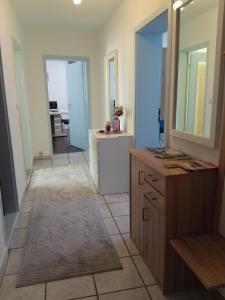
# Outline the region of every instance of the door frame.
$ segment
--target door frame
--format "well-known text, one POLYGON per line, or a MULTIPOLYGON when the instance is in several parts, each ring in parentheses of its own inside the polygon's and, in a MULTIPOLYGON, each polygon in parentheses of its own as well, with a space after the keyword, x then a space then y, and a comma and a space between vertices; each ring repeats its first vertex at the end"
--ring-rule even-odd
POLYGON ((90 58, 87 56, 75 56, 55 55, 43 55, 42 58, 43 63, 43 67, 45 86, 45 90, 46 102, 45 100, 46 106, 46 112, 48 123, 48 131, 49 139, 50 153, 52 157, 53 155, 52 135, 51 132, 51 124, 49 114, 49 94, 47 80, 47 68, 46 61, 49 60, 69 61, 72 60, 85 61, 87 64, 87 80, 88 80, 87 84, 88 90, 87 88, 88 98, 88 106, 87 110, 88 114, 88 128, 90 128, 91 120, 92 122, 91 115, 92 107, 91 103, 92 103, 91 99, 91 95, 90 68, 90 58))
MULTIPOLYGON (((8 114, 9 114, 8 110, 6 92, 5 80, 4 73, 3 58, 1 48, 0 49, 0 97, 3 101, 0 101, 0 114, 1 118, 0 119, 2 124, 1 128, 2 128, 4 143, 3 141, 4 148, 2 152, 3 154, 4 161, 7 161, 7 167, 8 173, 7 175, 8 179, 6 183, 5 182, 1 183, 0 188, 0 194, 1 192, 0 201, 0 216, 2 217, 5 246, 7 247, 10 240, 13 232, 13 228, 19 211, 19 204, 17 186, 15 170, 14 158, 12 144, 11 139, 11 135, 9 119, 8 114), (4 211, 3 188, 4 183, 6 187, 7 196, 8 194, 9 184, 10 186, 10 190, 13 195, 7 198, 7 200, 12 199, 10 200, 13 204, 13 209, 12 213, 16 215, 13 221, 12 227, 8 235, 7 234, 6 226, 5 221, 5 216, 8 214, 4 211)), ((0 136, 0 140, 2 139, 0 136)), ((5 178, 5 172, 4 175, 5 178)))
POLYGON ((168 146, 169 138, 169 124, 170 116, 169 118, 170 112, 170 77, 168 76, 171 66, 171 57, 172 53, 171 48, 172 40, 171 42, 172 32, 172 12, 173 10, 172 3, 161 6, 162 7, 157 10, 148 16, 147 18, 136 26, 135 26, 133 38, 134 38, 134 89, 133 91, 134 95, 133 106, 134 116, 133 120, 134 136, 134 145, 136 145, 136 107, 137 103, 136 98, 136 79, 137 81, 136 72, 136 56, 137 52, 136 41, 136 34, 144 27, 153 21, 162 14, 166 12, 168 13, 168 35, 167 39, 168 39, 167 53, 166 72, 165 96, 165 113, 164 111, 165 117, 165 123, 164 142, 164 147, 168 146))

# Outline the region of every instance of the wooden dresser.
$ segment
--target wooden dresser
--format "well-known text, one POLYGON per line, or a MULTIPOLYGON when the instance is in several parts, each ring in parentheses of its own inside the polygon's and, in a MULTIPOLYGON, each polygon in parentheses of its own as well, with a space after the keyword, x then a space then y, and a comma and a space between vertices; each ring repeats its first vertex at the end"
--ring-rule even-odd
POLYGON ((197 235, 212 232, 214 203, 217 178, 217 167, 209 165, 203 170, 191 172, 187 172, 182 169, 168 169, 163 166, 171 161, 156 158, 152 153, 147 150, 130 150, 130 180, 131 214, 131 237, 137 247, 143 256, 153 275, 165 294, 170 293, 193 286, 195 280, 193 275, 174 251, 170 245, 171 240, 181 237, 197 235))

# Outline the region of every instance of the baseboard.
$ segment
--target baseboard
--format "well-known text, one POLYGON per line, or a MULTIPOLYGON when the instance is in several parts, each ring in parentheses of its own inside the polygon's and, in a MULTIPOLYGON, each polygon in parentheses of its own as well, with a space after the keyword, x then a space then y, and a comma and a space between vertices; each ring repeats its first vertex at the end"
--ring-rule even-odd
POLYGON ((51 159, 53 157, 51 155, 47 155, 43 156, 44 155, 40 156, 36 156, 34 157, 34 161, 43 160, 47 159, 51 159))
POLYGON ((1 285, 4 275, 6 267, 8 260, 9 255, 9 251, 7 248, 3 257, 2 263, 0 269, 0 285, 1 285))

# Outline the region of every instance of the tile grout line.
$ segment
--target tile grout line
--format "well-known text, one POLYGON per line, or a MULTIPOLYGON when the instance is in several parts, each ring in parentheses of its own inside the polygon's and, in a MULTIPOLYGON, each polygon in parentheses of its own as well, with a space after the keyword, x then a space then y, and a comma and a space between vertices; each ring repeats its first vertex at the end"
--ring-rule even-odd
MULTIPOLYGON (((144 289, 142 288, 146 289, 145 288, 144 286, 136 286, 138 287, 129 288, 118 290, 113 291, 104 293, 100 293, 99 296, 101 296, 113 294, 120 292, 126 291, 130 291, 140 289, 144 289)), ((149 299, 152 300, 152 298, 149 299)))
POLYGON ((47 300, 47 282, 45 282, 45 292, 44 299, 47 300))
MULTIPOLYGON (((146 290, 151 300, 152 298, 147 288, 147 286, 144 281, 134 261, 132 257, 132 255, 129 249, 126 244, 125 239, 124 241, 123 234, 125 233, 121 233, 121 232, 116 222, 116 220, 115 220, 113 215, 112 215, 113 220, 115 223, 119 231, 121 237, 127 249, 129 254, 130 254, 131 259, 134 265, 136 270, 139 275, 142 282, 143 283, 146 290)), ((106 199, 105 201, 107 206, 111 213, 110 206, 109 208, 107 201, 106 203, 106 199)), ((105 200, 105 195, 103 196, 104 198, 105 200)), ((130 236, 130 231, 129 234, 130 236)), ((148 286, 150 286, 149 284, 148 286)))
POLYGON ((97 288, 97 286, 94 275, 93 273, 92 276, 95 288, 97 299, 98 300, 99 300, 99 296, 97 288))

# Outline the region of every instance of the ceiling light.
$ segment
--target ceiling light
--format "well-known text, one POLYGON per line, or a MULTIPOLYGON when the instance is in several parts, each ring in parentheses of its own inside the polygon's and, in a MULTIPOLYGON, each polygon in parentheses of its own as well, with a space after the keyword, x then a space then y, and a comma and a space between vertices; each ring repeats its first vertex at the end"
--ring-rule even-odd
POLYGON ((82 1, 83 0, 73 0, 73 3, 76 5, 80 5, 82 1))
POLYGON ((181 0, 176 0, 173 5, 173 9, 176 10, 180 8, 183 4, 183 1, 181 0))

